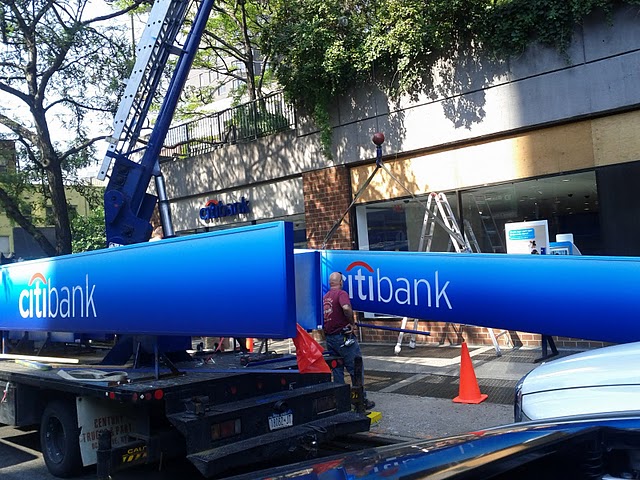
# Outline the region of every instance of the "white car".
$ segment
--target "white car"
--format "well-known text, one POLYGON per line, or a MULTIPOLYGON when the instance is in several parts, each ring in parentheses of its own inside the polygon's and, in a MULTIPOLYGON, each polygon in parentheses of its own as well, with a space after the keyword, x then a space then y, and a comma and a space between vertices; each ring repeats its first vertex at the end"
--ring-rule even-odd
POLYGON ((521 379, 515 387, 514 418, 516 422, 597 413, 640 411, 640 342, 635 342, 596 349, 572 355, 542 364, 521 379))

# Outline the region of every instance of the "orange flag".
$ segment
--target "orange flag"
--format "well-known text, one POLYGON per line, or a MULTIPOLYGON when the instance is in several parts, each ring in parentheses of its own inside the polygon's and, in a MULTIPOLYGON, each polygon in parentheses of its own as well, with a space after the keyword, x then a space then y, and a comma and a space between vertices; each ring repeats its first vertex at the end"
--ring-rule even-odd
POLYGON ((296 349, 297 362, 300 373, 331 373, 331 369, 323 358, 323 347, 297 323, 297 335, 293 339, 296 349))

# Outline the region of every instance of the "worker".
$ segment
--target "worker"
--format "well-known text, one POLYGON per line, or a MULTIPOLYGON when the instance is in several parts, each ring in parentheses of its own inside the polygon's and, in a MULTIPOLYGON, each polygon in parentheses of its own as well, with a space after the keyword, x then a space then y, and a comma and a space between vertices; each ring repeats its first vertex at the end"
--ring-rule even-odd
MULTIPOLYGON (((344 383, 344 367, 348 371, 351 377, 352 385, 364 385, 364 372, 361 379, 356 379, 355 372, 355 359, 362 356, 359 344, 355 335, 355 323, 354 314, 348 294, 343 289, 343 277, 341 272, 332 272, 329 277, 329 284, 330 288, 323 299, 324 323, 323 327, 326 339, 327 350, 331 354, 342 358, 345 365, 339 365, 332 370, 334 383, 344 383)), ((375 406, 374 402, 367 399, 365 392, 364 397, 364 407, 369 410, 375 406)))
POLYGON ((152 232, 151 237, 148 241, 156 241, 160 240, 164 238, 164 234, 159 211, 157 204, 153 212, 151 217, 150 222, 152 228, 152 232))
POLYGON ((157 226, 159 227, 154 228, 152 232, 151 239, 150 237, 149 241, 156 241, 160 240, 164 238, 162 226, 157 226))

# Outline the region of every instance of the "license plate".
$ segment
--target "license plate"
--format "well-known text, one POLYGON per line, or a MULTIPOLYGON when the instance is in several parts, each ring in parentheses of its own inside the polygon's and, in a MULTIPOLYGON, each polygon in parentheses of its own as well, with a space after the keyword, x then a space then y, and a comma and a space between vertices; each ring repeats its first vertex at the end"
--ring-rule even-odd
POLYGON ((270 430, 275 430, 289 427, 293 426, 293 415, 291 411, 280 414, 275 414, 268 417, 269 426, 270 430))

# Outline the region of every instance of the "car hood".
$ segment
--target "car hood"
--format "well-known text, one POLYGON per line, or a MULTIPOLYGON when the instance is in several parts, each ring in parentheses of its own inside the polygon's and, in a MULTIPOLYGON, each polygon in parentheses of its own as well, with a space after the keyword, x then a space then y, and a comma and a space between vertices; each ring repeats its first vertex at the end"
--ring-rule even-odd
POLYGON ((545 363, 530 372, 522 382, 522 394, 529 394, 552 390, 597 386, 624 385, 640 385, 640 342, 624 344, 601 348, 573 355, 545 363))

